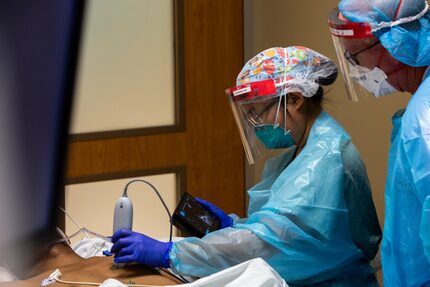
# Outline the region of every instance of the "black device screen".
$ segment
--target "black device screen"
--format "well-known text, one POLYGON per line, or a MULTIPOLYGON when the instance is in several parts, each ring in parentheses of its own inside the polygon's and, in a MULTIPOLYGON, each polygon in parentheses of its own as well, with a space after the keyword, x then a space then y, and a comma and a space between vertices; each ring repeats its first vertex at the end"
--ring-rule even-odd
POLYGON ((190 233, 192 235, 200 238, 213 231, 219 229, 220 222, 216 217, 211 214, 198 203, 189 193, 185 192, 182 197, 174 213, 173 218, 173 224, 178 228, 183 231, 190 233))

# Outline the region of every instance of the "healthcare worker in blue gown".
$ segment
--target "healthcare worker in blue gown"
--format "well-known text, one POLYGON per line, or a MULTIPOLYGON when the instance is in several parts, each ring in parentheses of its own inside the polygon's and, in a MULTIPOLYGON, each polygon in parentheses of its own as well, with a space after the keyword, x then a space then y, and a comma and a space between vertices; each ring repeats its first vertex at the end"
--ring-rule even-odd
POLYGON ((342 0, 329 16, 329 23, 349 95, 352 99, 357 100, 361 97, 363 91, 367 91, 378 97, 396 92, 406 92, 412 94, 406 108, 395 113, 392 119, 393 125, 385 192, 385 218, 384 233, 381 250, 384 286, 430 286, 430 80, 428 69, 430 62, 430 14, 426 0, 342 0))
POLYGON ((374 206, 365 167, 349 135, 330 115, 322 110, 323 85, 333 84, 337 76, 337 67, 333 61, 310 49, 303 47, 271 48, 260 53, 247 62, 237 78, 237 87, 226 90, 250 163, 264 155, 267 150, 279 149, 281 154, 267 160, 261 181, 249 190, 249 206, 247 219, 228 215, 212 204, 200 199, 200 203, 221 220, 222 229, 212 232, 201 238, 190 237, 174 243, 157 241, 142 234, 126 230, 117 231, 112 238, 115 261, 119 263, 136 262, 152 266, 170 267, 179 274, 203 277, 251 259, 261 257, 267 262, 292 286, 376 286, 376 280, 368 262, 377 254, 381 232, 374 206))

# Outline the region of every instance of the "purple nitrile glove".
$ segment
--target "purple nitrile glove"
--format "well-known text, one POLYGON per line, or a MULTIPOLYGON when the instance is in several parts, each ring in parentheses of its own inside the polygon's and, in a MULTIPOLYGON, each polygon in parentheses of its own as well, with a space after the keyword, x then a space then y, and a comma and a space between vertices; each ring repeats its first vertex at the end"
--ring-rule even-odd
POLYGON ((169 254, 172 246, 172 242, 162 242, 142 234, 125 229, 122 229, 115 232, 111 240, 113 244, 110 252, 115 253, 114 261, 117 263, 125 263, 136 262, 153 267, 170 267, 169 254))
POLYGON ((233 226, 233 219, 218 207, 215 205, 207 201, 200 198, 196 198, 199 204, 200 204, 209 212, 220 220, 220 229, 233 226))

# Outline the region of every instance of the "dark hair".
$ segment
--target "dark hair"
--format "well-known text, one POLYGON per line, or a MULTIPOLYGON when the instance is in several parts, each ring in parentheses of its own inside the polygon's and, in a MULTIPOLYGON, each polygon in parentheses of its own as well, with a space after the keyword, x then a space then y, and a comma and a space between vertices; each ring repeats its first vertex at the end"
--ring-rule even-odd
POLYGON ((329 75, 325 77, 321 77, 317 79, 318 84, 325 86, 333 84, 337 78, 338 74, 338 73, 337 69, 335 69, 332 74, 329 75))
POLYGON ((316 104, 321 105, 323 100, 324 90, 322 86, 320 85, 318 88, 317 92, 313 95, 315 96, 310 97, 309 100, 316 104))
POLYGON ((317 79, 317 83, 320 85, 325 86, 333 84, 336 80, 338 75, 338 71, 337 67, 333 61, 329 60, 322 62, 320 68, 330 72, 332 73, 327 76, 323 77, 322 76, 317 79))
POLYGON ((331 74, 326 77, 322 77, 317 80, 319 86, 317 91, 310 99, 312 102, 318 105, 321 105, 323 100, 324 90, 322 86, 325 86, 333 84, 337 78, 338 74, 338 70, 336 69, 335 69, 332 74, 331 74))

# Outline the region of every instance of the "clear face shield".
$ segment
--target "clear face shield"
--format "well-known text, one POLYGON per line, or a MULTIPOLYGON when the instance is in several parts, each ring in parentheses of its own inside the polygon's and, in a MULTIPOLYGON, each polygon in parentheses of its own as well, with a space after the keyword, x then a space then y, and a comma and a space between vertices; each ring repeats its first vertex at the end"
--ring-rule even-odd
POLYGON ((377 97, 392 93, 398 91, 387 81, 388 77, 385 72, 378 67, 378 62, 381 58, 381 43, 372 33, 372 29, 369 23, 363 22, 354 22, 344 21, 339 18, 339 9, 335 7, 329 15, 329 24, 333 41, 348 95, 351 100, 356 102, 370 94, 377 97))
POLYGON ((249 164, 253 164, 256 160, 265 156, 269 149, 284 148, 290 147, 295 144, 289 131, 285 126, 286 95, 279 96, 280 89, 284 89, 285 84, 275 84, 274 79, 262 80, 264 81, 253 82, 228 89, 226 91, 241 138, 247 157, 249 164))

